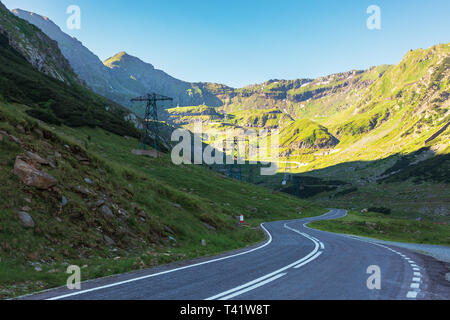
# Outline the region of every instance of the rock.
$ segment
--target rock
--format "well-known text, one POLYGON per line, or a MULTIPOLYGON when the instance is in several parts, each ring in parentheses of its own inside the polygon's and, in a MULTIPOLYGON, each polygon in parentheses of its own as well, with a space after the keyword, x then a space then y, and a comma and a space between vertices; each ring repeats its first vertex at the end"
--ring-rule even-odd
POLYGON ((23 207, 22 207, 21 211, 28 212, 30 212, 32 210, 29 206, 25 206, 23 207))
POLYGON ((206 246, 206 240, 202 239, 201 241, 201 245, 204 246, 206 246))
POLYGON ((108 206, 104 205, 102 205, 100 209, 101 213, 102 213, 106 216, 111 217, 115 216, 114 215, 110 208, 108 206))
POLYGON ((104 205, 105 203, 105 201, 101 199, 102 200, 99 200, 95 203, 96 207, 100 207, 104 205))
POLYGON ((93 183, 91 179, 89 178, 84 178, 84 181, 89 184, 92 184, 93 183))
POLYGON ((147 213, 143 210, 141 210, 138 214, 139 217, 143 218, 147 218, 147 213))
POLYGON ((42 268, 40 267, 36 267, 34 268, 36 272, 42 272, 42 268))
POLYGON ((39 128, 35 128, 34 127, 33 132, 37 134, 41 139, 44 138, 44 133, 39 128))
POLYGON ((54 155, 55 157, 60 158, 63 156, 58 152, 56 151, 55 150, 54 155))
POLYGON ((38 155, 29 151, 26 152, 26 153, 29 158, 35 161, 40 164, 44 165, 48 165, 49 163, 49 161, 45 159, 44 159, 38 155))
POLYGON ((81 186, 77 186, 77 191, 82 194, 84 195, 88 195, 91 194, 90 190, 87 188, 81 186))
POLYGON ((27 198, 24 198, 24 201, 30 204, 31 204, 32 200, 31 202, 31 199, 27 198))
POLYGON ((4 141, 3 140, 3 135, 0 134, 0 142, 4 141))
POLYGON ((25 133, 25 128, 20 124, 19 123, 16 127, 16 129, 22 133, 25 133))
POLYGON ((176 239, 174 237, 170 236, 168 236, 169 240, 176 242, 176 239))
POLYGON ((27 228, 34 228, 35 226, 34 220, 32 218, 27 212, 21 211, 18 214, 20 221, 23 226, 27 228))
POLYGON ((57 163, 52 160, 49 160, 48 163, 49 166, 53 169, 57 168, 57 163))
POLYGON ((38 170, 26 162, 19 155, 15 162, 13 173, 19 177, 24 184, 44 190, 46 190, 56 185, 57 183, 56 179, 50 175, 42 171, 38 170))
POLYGON ((116 244, 114 240, 108 236, 106 235, 103 236, 105 242, 110 246, 115 246, 116 244))
POLYGON ((119 208, 118 211, 118 212, 124 220, 127 220, 129 217, 129 215, 127 211, 123 209, 119 208))
POLYGON ((12 135, 8 135, 10 136, 8 137, 16 143, 22 146, 23 144, 23 142, 18 138, 12 135))
POLYGON ((208 229, 212 231, 215 231, 216 229, 216 228, 212 226, 205 222, 202 222, 203 225, 208 229))
POLYGON ((61 204, 62 206, 66 206, 68 202, 67 198, 64 196, 62 196, 61 200, 61 204))
POLYGON ((182 208, 183 207, 179 204, 173 204, 174 207, 181 210, 182 208))
POLYGON ((368 211, 368 209, 366 208, 364 209, 363 210, 362 208, 361 213, 367 213, 368 211))

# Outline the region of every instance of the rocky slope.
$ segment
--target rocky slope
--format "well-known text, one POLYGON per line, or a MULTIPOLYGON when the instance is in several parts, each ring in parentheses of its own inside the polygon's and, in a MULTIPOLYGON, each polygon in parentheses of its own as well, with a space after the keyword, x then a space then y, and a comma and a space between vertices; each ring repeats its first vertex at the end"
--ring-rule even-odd
POLYGON ((4 5, 0 1, 0 32, 4 37, 8 39, 8 43, 25 57, 29 63, 39 71, 61 81, 68 83, 79 82, 78 78, 63 55, 61 55, 57 42, 51 39, 39 29, 32 25, 27 23, 11 14, 4 5))

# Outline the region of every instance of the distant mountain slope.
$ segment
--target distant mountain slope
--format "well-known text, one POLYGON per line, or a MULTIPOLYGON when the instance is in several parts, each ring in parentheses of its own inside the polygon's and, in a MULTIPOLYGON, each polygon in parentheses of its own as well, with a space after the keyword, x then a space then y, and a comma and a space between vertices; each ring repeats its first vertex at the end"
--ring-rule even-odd
POLYGON ((79 81, 76 75, 65 58, 61 55, 57 43, 49 38, 49 37, 34 26, 18 18, 9 12, 7 8, 0 2, 0 33, 7 38, 9 44, 23 55, 29 63, 39 71, 44 73, 54 78, 65 82, 69 84, 79 81))
POLYGON ((129 102, 130 98, 154 91, 174 98, 174 104, 182 106, 199 105, 204 103, 214 107, 222 104, 221 100, 216 97, 215 91, 217 87, 226 90, 226 86, 202 83, 190 83, 176 79, 135 57, 129 55, 124 52, 119 53, 108 59, 103 64, 98 57, 77 40, 64 33, 60 28, 49 19, 37 14, 18 9, 11 11, 19 17, 38 27, 52 39, 57 41, 62 53, 68 60, 80 79, 84 80, 89 87, 96 92, 132 109, 142 116, 143 110, 138 106, 129 102))
POLYGON ((118 104, 90 91, 81 85, 66 60, 62 55, 56 43, 45 35, 37 28, 12 14, 5 7, 0 7, 0 29, 3 30, 0 34, 0 100, 24 104, 29 106, 27 113, 36 118, 55 125, 64 124, 74 127, 86 126, 91 127, 100 127, 120 135, 139 136, 132 123, 125 120, 130 112, 118 104), (33 56, 41 58, 43 68, 38 68, 28 61, 30 49, 33 53, 33 56), (25 48, 19 44, 29 44, 25 48), (25 32, 15 32, 21 29, 25 32))

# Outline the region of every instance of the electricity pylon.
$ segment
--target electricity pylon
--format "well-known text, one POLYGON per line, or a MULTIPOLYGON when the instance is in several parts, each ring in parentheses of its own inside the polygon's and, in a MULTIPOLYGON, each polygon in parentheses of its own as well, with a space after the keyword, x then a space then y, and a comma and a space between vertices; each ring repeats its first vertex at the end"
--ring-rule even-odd
POLYGON ((147 102, 146 106, 144 118, 144 133, 142 134, 140 148, 145 150, 145 144, 146 136, 147 138, 151 132, 154 136, 154 147, 155 151, 159 151, 158 145, 159 133, 159 124, 157 110, 157 101, 173 101, 172 98, 161 95, 155 93, 151 93, 143 96, 131 99, 131 102, 147 102))

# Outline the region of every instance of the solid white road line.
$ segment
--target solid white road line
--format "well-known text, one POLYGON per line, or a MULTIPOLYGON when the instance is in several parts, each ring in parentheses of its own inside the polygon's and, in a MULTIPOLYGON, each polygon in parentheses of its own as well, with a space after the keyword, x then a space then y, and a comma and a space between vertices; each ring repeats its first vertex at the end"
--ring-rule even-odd
POLYGON ((255 284, 255 285, 233 293, 224 297, 223 297, 218 300, 228 300, 234 297, 238 296, 247 292, 255 289, 262 286, 279 278, 280 278, 288 273, 280 273, 282 274, 277 274, 277 275, 266 280, 255 284))
POLYGON ((165 271, 145 276, 135 278, 106 285, 84 290, 78 291, 71 293, 47 299, 45 300, 58 300, 95 291, 96 291, 113 287, 154 277, 186 269, 192 268, 198 266, 207 264, 232 258, 253 252, 260 249, 264 248, 272 242, 272 236, 264 226, 265 225, 261 224, 262 229, 265 231, 269 238, 267 242, 260 246, 256 248, 243 252, 236 254, 199 263, 165 271))
POLYGON ((302 266, 307 264, 308 263, 309 263, 317 258, 321 255, 323 251, 319 251, 319 252, 314 255, 314 256, 307 260, 293 267, 296 269, 302 267, 302 266))

